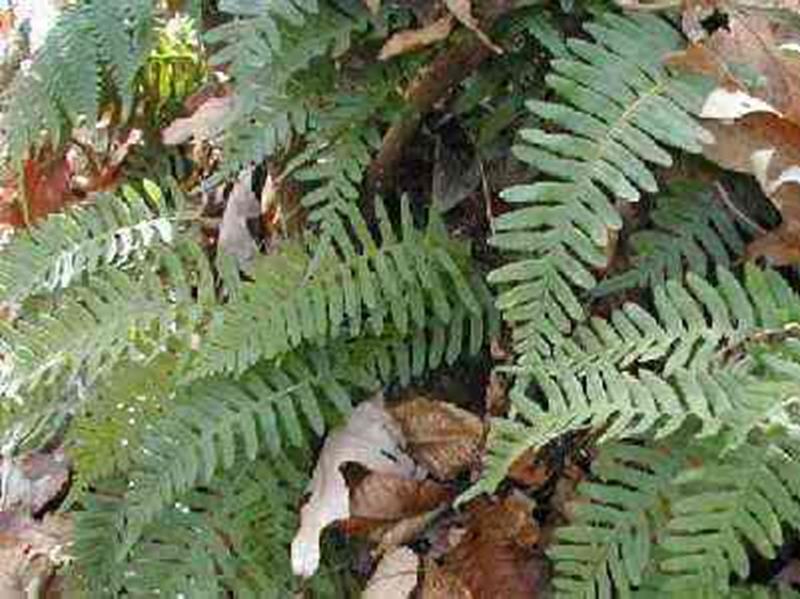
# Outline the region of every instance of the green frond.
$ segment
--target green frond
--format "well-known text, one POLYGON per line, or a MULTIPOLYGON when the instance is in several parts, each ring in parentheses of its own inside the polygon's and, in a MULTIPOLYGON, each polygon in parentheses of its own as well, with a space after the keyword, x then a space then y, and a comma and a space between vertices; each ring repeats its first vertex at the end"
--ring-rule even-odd
POLYGON ((673 449, 662 447, 645 447, 632 444, 614 444, 603 448, 592 465, 592 480, 581 484, 578 489, 579 500, 571 505, 571 522, 556 531, 555 542, 547 552, 555 567, 554 587, 559 596, 593 599, 597 597, 631 597, 633 591, 644 583, 653 558, 653 542, 662 534, 669 516, 669 506, 676 493, 672 485, 674 477, 686 467, 688 453, 681 442, 669 444, 673 449))
POLYGON ((320 343, 343 334, 356 337, 365 329, 379 336, 385 329, 392 328, 402 337, 415 328, 424 328, 430 322, 449 323, 455 306, 460 303, 477 316, 483 311, 467 272, 458 265, 465 249, 451 241, 432 218, 427 230, 421 231, 414 226, 407 201, 402 204, 402 224, 398 235, 378 201, 381 240, 375 239, 357 208, 353 204, 345 205, 336 220, 329 219, 331 236, 316 243, 327 252, 314 256, 296 245, 288 245, 283 250, 259 260, 253 269, 254 283, 243 285, 240 299, 226 304, 200 349, 197 373, 233 372, 240 373, 260 359, 272 358, 305 342, 320 343))
POLYGON ((222 4, 222 8, 236 18, 207 33, 207 41, 223 46, 211 59, 212 65, 228 64, 228 71, 232 78, 237 102, 235 114, 222 139, 224 161, 213 177, 216 182, 231 177, 248 164, 257 163, 283 149, 294 133, 301 134, 306 131, 313 111, 303 85, 296 77, 313 61, 331 53, 338 54, 349 48, 351 34, 366 23, 363 18, 346 14, 328 7, 317 7, 316 0, 289 0, 285 2, 253 5, 239 0, 222 4))
POLYGON ((668 436, 690 420, 700 421, 699 436, 710 436, 727 429, 740 442, 750 430, 771 418, 770 414, 791 399, 800 388, 799 356, 792 328, 800 321, 800 299, 778 273, 747 267, 744 286, 724 268, 717 268, 717 288, 693 273, 687 274, 685 286, 673 280, 654 290, 656 316, 634 304, 625 305, 608 319, 593 318, 560 343, 551 360, 531 359, 508 369, 516 375, 510 398, 520 422, 494 421, 482 480, 471 493, 493 491, 515 459, 530 447, 541 447, 569 431, 592 428, 602 433, 600 441, 654 434, 657 439, 668 436), (771 343, 767 356, 761 348, 763 342, 771 343))
POLYGON ((65 141, 71 128, 77 125, 82 117, 96 121, 102 101, 111 94, 116 94, 122 102, 124 119, 130 112, 135 92, 135 79, 150 50, 154 11, 153 0, 121 0, 113 2, 89 1, 66 7, 49 33, 42 48, 34 58, 31 68, 19 73, 9 91, 10 102, 3 120, 9 124, 8 153, 15 160, 21 161, 31 148, 39 148, 44 142, 42 131, 49 133, 49 141, 58 147, 65 141))
POLYGON ((142 360, 161 352, 164 344, 173 339, 180 339, 188 348, 192 336, 204 322, 205 311, 216 302, 213 276, 210 265, 202 249, 194 243, 184 240, 172 250, 168 249, 159 254, 154 262, 128 272, 113 270, 89 278, 86 285, 70 290, 61 297, 50 312, 22 316, 11 323, 4 321, 0 327, 0 341, 10 361, 10 373, 3 379, 3 396, 22 399, 37 386, 46 386, 61 377, 80 374, 85 384, 91 384, 103 373, 108 373, 118 361, 126 358, 142 360))
POLYGON ((624 272, 601 281, 593 291, 594 295, 605 295, 634 288, 659 286, 669 279, 679 280, 685 272, 691 272, 705 278, 715 264, 730 269, 732 261, 744 253, 745 243, 734 221, 725 209, 710 198, 708 194, 693 193, 682 197, 660 197, 656 207, 650 214, 651 227, 633 234, 628 242, 634 253, 632 266, 624 272))
MULTIPOLYGON (((292 595, 299 583, 292 577, 288 551, 284 549, 291 541, 297 526, 297 504, 305 491, 306 477, 296 466, 297 460, 284 459, 279 463, 263 457, 234 472, 224 474, 207 483, 203 489, 187 492, 160 513, 156 519, 142 530, 140 542, 120 561, 109 560, 105 552, 121 540, 114 537, 113 521, 120 508, 120 499, 110 494, 93 496, 88 500, 86 512, 79 512, 75 546, 82 566, 106 563, 109 567, 104 576, 86 575, 88 585, 94 596, 116 596, 115 591, 123 587, 130 596, 153 596, 219 597, 229 594, 238 598, 280 598, 292 595)), ((334 576, 321 576, 312 582, 312 588, 326 596, 335 596, 334 576)))
POLYGON ((768 559, 773 559, 784 540, 784 527, 796 528, 800 519, 800 465, 796 460, 798 446, 792 445, 790 453, 774 443, 747 443, 716 461, 711 460, 684 471, 674 480, 682 497, 672 504, 672 517, 667 526, 666 533, 660 545, 670 554, 658 564, 662 572, 668 575, 664 588, 673 591, 702 587, 715 588, 720 594, 728 592, 731 572, 744 580, 751 571, 747 548, 752 548, 768 559))
POLYGON ((42 292, 52 292, 70 285, 85 273, 91 273, 108 266, 118 267, 133 258, 140 257, 146 249, 157 243, 171 244, 175 236, 174 212, 158 187, 150 181, 143 181, 144 196, 129 186, 124 187, 122 195, 99 194, 92 204, 76 207, 62 213, 53 214, 37 226, 18 232, 0 255, 0 296, 3 302, 14 304, 21 303, 31 295, 42 292))
POLYGON ((549 180, 505 189, 503 199, 520 207, 495 219, 493 245, 513 253, 512 261, 490 274, 490 281, 503 287, 497 302, 506 320, 514 326, 515 350, 522 354, 537 352, 549 340, 569 332, 574 322, 586 316, 575 289, 587 291, 597 284, 591 269, 605 267, 609 230, 618 230, 623 223, 613 204, 614 200, 637 201, 642 193, 658 190, 650 164, 668 166, 672 159, 662 145, 696 153, 710 137, 689 115, 699 108, 703 95, 663 68, 663 55, 681 46, 681 34, 659 18, 648 16, 626 18, 608 13, 599 22, 585 25, 595 41, 569 40, 572 58, 552 61, 553 73, 547 77, 548 84, 566 103, 528 102, 530 111, 565 131, 551 134, 537 128, 520 131, 523 144, 514 147, 516 156, 547 176, 549 180))

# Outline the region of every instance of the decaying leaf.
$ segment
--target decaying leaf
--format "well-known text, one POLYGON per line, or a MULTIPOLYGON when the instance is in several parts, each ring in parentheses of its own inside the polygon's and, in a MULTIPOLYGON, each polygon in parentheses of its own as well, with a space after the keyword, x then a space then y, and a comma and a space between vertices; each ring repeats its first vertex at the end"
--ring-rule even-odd
POLYGON ((421 594, 421 599, 472 599, 473 595, 462 581, 456 576, 437 564, 434 560, 428 560, 425 565, 425 574, 421 594))
POLYGON ((472 9, 471 0, 445 0, 445 4, 447 8, 454 17, 466 27, 475 33, 484 44, 493 51, 498 54, 503 54, 503 49, 493 43, 486 33, 482 30, 478 21, 472 13, 472 9))
POLYGON ((393 57, 418 50, 434 44, 447 38, 452 30, 453 26, 453 19, 451 15, 446 15, 432 23, 421 28, 402 31, 394 34, 386 41, 379 55, 379 60, 387 60, 393 57))
POLYGON ((72 534, 72 522, 66 515, 49 515, 41 522, 34 521, 30 517, 10 512, 0 512, 0 596, 4 599, 28 599, 32 597, 46 597, 49 589, 55 584, 55 569, 69 561, 69 547, 72 534))
POLYGON ((221 133, 236 116, 237 102, 235 96, 228 95, 223 97, 211 97, 205 100, 201 106, 189 117, 176 119, 173 123, 162 131, 162 140, 165 145, 176 145, 184 143, 193 138, 199 141, 212 139, 221 133))
POLYGON ((417 585, 418 580, 419 558, 415 552, 406 547, 398 547, 385 555, 378 565, 362 595, 362 599, 405 599, 409 598, 417 585))
POLYGON ((69 482, 69 462, 64 452, 60 450, 52 453, 33 453, 18 457, 0 458, 0 510, 17 510, 36 515, 40 514, 47 506, 64 492, 69 482))
POLYGON ((391 413, 399 424, 407 441, 411 455, 435 477, 440 480, 451 480, 475 463, 479 458, 484 435, 484 425, 478 417, 447 402, 433 400, 422 395, 389 408, 391 413))
POLYGON ((333 522, 350 517, 349 491, 339 467, 349 462, 359 463, 373 471, 413 479, 423 479, 424 474, 403 450, 405 443, 402 432, 384 407, 382 398, 377 398, 356 408, 344 428, 331 433, 326 440, 318 460, 310 485, 310 498, 301 511, 300 528, 292 544, 291 553, 293 571, 296 575, 309 577, 318 569, 320 555, 319 539, 323 529, 333 522))
MULTIPOLYGON (((474 504, 467 531, 459 544, 444 557, 442 569, 446 575, 444 582, 437 580, 430 584, 426 579, 425 590, 432 586, 430 595, 423 592, 423 598, 447 596, 433 593, 436 587, 445 585, 456 588, 465 587, 473 599, 493 599, 499 597, 506 599, 527 599, 538 596, 546 582, 546 562, 536 549, 539 538, 539 528, 532 516, 532 503, 522 495, 512 495, 499 502, 493 503, 487 501, 474 504), (455 585, 449 577, 455 577, 461 585, 455 585)), ((466 597, 461 590, 455 597, 466 597)))
POLYGON ((455 494, 453 490, 442 484, 432 480, 415 480, 384 473, 372 472, 352 491, 350 498, 350 510, 352 518, 360 518, 386 521, 397 520, 427 512, 452 499, 455 494))
POLYGON ((256 254, 257 246, 247 226, 247 219, 260 216, 260 204, 252 189, 252 169, 247 169, 240 174, 239 178, 233 187, 228 198, 219 232, 218 248, 236 258, 241 268, 246 268, 256 254))

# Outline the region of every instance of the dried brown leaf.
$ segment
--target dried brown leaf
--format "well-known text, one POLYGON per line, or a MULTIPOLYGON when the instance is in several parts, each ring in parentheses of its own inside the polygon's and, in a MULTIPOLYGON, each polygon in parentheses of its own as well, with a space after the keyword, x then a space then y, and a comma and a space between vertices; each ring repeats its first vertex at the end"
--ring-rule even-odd
POLYGON ((374 471, 410 478, 422 478, 423 474, 403 451, 404 441, 402 433, 390 415, 384 410, 382 397, 363 404, 355 409, 345 427, 331 433, 326 440, 316 465, 310 487, 311 496, 301 510, 300 527, 291 546, 292 567, 295 574, 306 577, 311 576, 318 568, 320 556, 319 539, 323 529, 333 522, 348 518, 350 514, 349 491, 340 469, 342 465, 351 462, 358 463, 374 471))
POLYGON ((432 480, 418 480, 403 478, 389 474, 373 472, 357 485, 350 495, 350 512, 352 517, 386 521, 401 519, 427 512, 453 499, 456 494, 453 489, 432 480))
POLYGON ((411 29, 393 34, 386 42, 380 52, 379 59, 384 60, 421 49, 434 44, 447 38, 452 30, 453 26, 453 19, 451 15, 446 15, 432 23, 419 29, 411 29))
POLYGON ((421 599, 472 599, 473 595, 463 582, 456 576, 437 564, 432 559, 426 562, 425 573, 421 594, 421 599))
POLYGON ((416 588, 418 580, 419 558, 415 552, 406 547, 398 547, 385 555, 378 565, 366 588, 362 594, 362 599, 407 599, 416 588))
POLYGON ((477 18, 473 16, 472 9, 471 0, 445 0, 445 4, 447 8, 454 17, 466 27, 475 33, 484 45, 485 45, 497 54, 503 54, 503 49, 493 43, 489 37, 481 28, 477 18))
POLYGON ((444 559, 443 568, 449 574, 457 578, 475 599, 493 599, 500 596, 506 599, 529 599, 540 595, 547 580, 546 562, 536 549, 540 534, 538 525, 532 515, 533 504, 522 495, 512 495, 497 503, 483 502, 475 503, 467 532, 462 540, 444 559))
POLYGON ((483 422, 475 415, 446 402, 432 400, 424 396, 420 396, 390 408, 390 412, 399 424, 407 441, 410 454, 435 477, 441 480, 451 480, 479 460, 484 433, 483 422))
POLYGON ((205 100, 195 112, 189 117, 177 119, 162 131, 162 140, 165 145, 176 145, 184 143, 193 138, 197 140, 205 140, 212 139, 221 133, 235 117, 237 103, 234 95, 229 95, 222 97, 211 97, 205 100))

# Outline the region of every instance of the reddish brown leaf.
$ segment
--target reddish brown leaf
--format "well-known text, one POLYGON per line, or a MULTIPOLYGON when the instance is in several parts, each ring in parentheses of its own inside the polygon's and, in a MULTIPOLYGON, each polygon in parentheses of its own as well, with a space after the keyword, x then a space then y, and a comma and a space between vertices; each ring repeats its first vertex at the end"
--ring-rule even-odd
POLYGON ((452 500, 455 495, 454 490, 432 480, 417 480, 402 478, 388 474, 375 472, 369 474, 350 494, 350 512, 352 517, 386 521, 397 520, 424 513, 452 500))
POLYGON ((432 400, 423 395, 388 409, 398 422, 408 444, 409 453, 435 477, 441 480, 450 480, 477 462, 483 441, 484 429, 482 421, 476 416, 449 403, 432 400))
POLYGON ((538 489, 548 481, 553 475, 553 471, 545 461, 537 456, 537 450, 531 448, 514 461, 509 470, 508 474, 508 478, 520 485, 532 489, 538 489))
POLYGON ((462 540, 444 559, 443 568, 447 574, 456 577, 475 599, 493 599, 499 597, 506 599, 527 599, 540 596, 547 579, 545 561, 535 548, 539 540, 539 528, 532 516, 532 503, 523 496, 511 496, 498 503, 482 502, 476 503, 470 518, 468 529, 462 540))

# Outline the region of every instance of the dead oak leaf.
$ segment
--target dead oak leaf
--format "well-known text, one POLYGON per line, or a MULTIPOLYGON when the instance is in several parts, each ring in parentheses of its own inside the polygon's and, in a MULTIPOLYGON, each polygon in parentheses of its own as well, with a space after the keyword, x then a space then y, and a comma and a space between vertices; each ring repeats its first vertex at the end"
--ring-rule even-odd
POLYGON ((386 60, 390 58, 415 51, 434 44, 447 38, 451 33, 453 26, 453 16, 447 15, 421 28, 402 31, 392 35, 383 46, 379 55, 379 60, 386 60))
POLYGON ((445 4, 449 12, 460 22, 474 33, 481 41, 485 45, 494 52, 498 54, 503 54, 503 49, 493 43, 487 34, 481 29, 480 24, 477 19, 472 13, 471 0, 445 0, 445 4))
POLYGON ((320 535, 327 526, 350 516, 350 506, 349 491, 340 467, 349 462, 359 463, 373 471, 387 473, 408 478, 423 478, 423 474, 403 450, 405 439, 389 413, 384 409, 382 397, 378 397, 357 407, 343 428, 332 432, 325 441, 310 483, 310 498, 300 511, 300 527, 292 543, 291 550, 292 570, 298 576, 309 577, 317 570, 320 558, 320 535))
POLYGON ((424 396, 419 396, 388 409, 401 427, 411 455, 435 477, 440 480, 451 480, 478 461, 484 437, 484 426, 480 418, 447 402, 434 400, 424 396))

